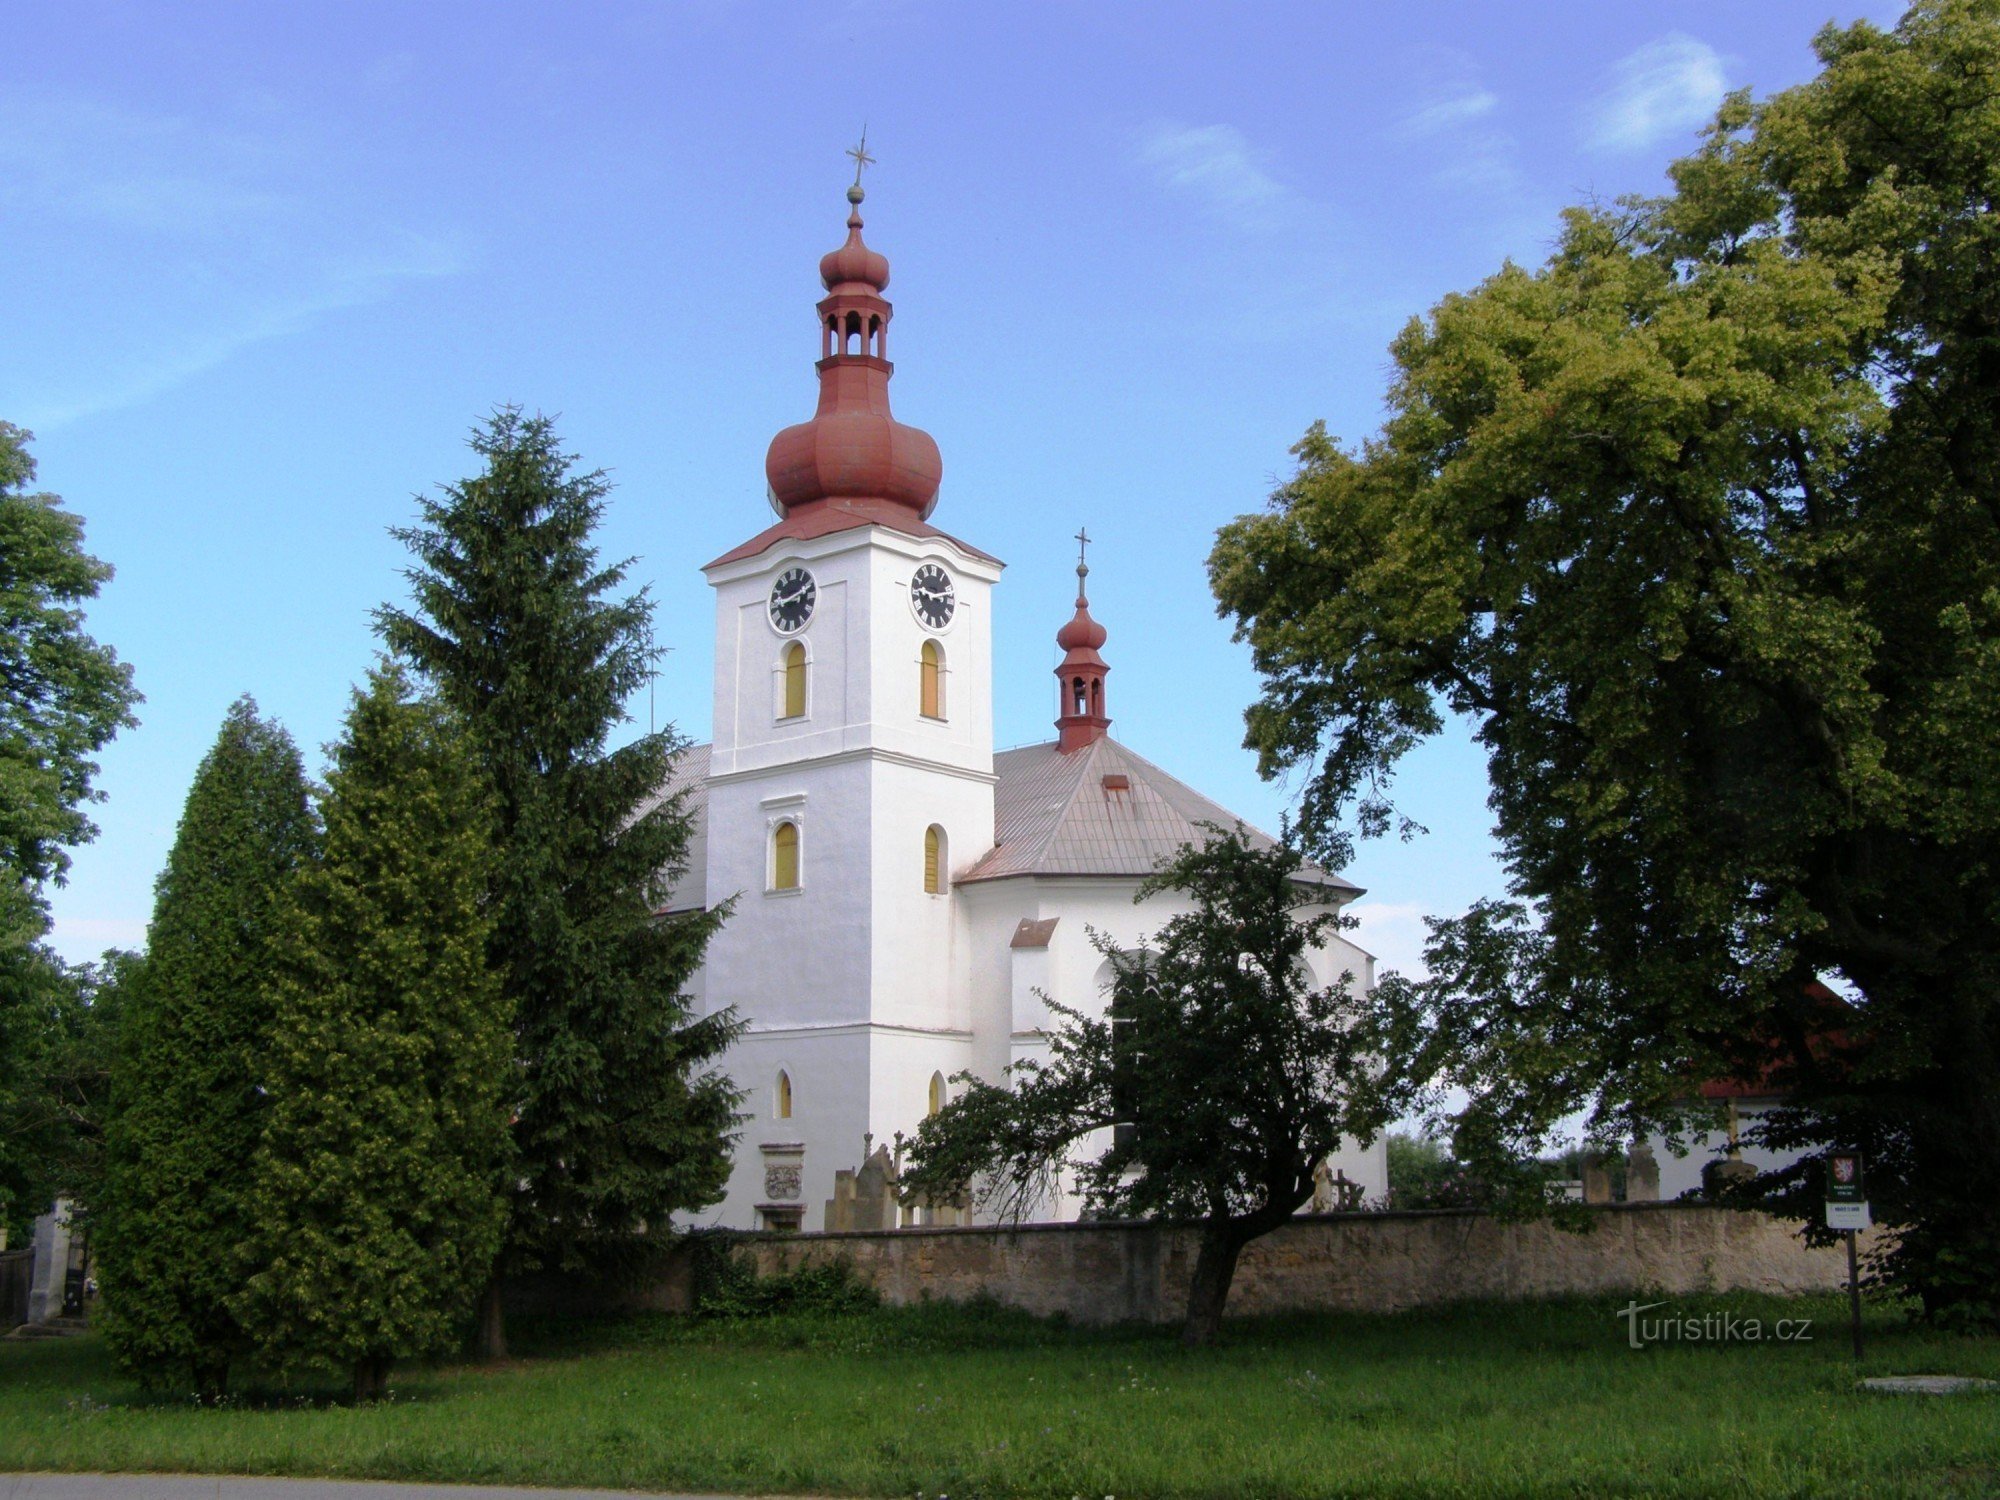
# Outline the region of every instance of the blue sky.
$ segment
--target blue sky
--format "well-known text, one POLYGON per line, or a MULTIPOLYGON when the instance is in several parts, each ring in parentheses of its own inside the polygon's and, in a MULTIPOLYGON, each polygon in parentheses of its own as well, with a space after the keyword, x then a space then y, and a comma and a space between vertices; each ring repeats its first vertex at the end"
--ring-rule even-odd
MULTIPOLYGON (((946 459, 937 523, 1009 562, 996 605, 998 743, 1049 737, 1054 632, 1068 615, 1076 528, 1087 523, 1117 737, 1254 821, 1274 827, 1295 789, 1261 782, 1239 740, 1256 679, 1207 595, 1203 563, 1216 526, 1262 503, 1311 420, 1358 440, 1379 425, 1390 337, 1444 294, 1548 249, 1561 206, 1655 189, 1727 87, 1769 92, 1811 76, 1810 35, 1828 19, 1893 22, 1900 5, 1864 0, 1511 5, 917 4, 417 5, 11 4, 0 74, 0 417, 35 429, 41 483, 87 519, 90 548, 118 568, 89 625, 136 667, 143 720, 103 754, 101 832, 55 897, 57 946, 74 959, 138 941, 193 768, 240 692, 286 722, 315 766, 373 649, 368 612, 403 590, 390 526, 410 520, 414 494, 471 471, 465 432, 502 401, 557 414, 568 445, 618 484, 601 544, 654 589, 667 659, 653 700, 660 717, 707 736, 712 610, 698 565, 767 525, 762 458, 771 435, 812 411, 817 256, 839 243, 851 143, 867 121, 869 241, 893 260, 897 415, 934 433, 946 459)), ((1479 757, 1454 737, 1409 760, 1399 790, 1428 837, 1364 845, 1349 875, 1368 888, 1361 941, 1404 968, 1419 955, 1421 918, 1499 891, 1479 757)))

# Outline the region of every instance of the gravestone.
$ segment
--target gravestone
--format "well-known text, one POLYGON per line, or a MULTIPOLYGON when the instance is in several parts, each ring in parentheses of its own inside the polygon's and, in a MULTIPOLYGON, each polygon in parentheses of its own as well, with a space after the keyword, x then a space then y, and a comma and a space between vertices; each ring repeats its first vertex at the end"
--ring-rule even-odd
POLYGON ((1658 1202, 1660 1194, 1660 1171, 1657 1159, 1649 1144, 1638 1140, 1631 1148, 1626 1157, 1626 1183, 1625 1202, 1658 1202))
POLYGON ((69 1201, 59 1199, 53 1210, 35 1219, 33 1237, 33 1267, 28 1300, 27 1322, 46 1323, 62 1315, 70 1258, 69 1201))

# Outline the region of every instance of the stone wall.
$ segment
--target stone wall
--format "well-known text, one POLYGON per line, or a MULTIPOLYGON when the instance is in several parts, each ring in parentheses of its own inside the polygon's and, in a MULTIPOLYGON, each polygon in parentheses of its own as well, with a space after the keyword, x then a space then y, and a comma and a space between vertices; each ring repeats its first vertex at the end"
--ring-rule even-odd
MULTIPOLYGON (((1733 1290, 1796 1294, 1844 1288, 1845 1252, 1804 1248, 1794 1225, 1756 1213, 1670 1203, 1595 1207, 1593 1230, 1576 1234, 1545 1223, 1508 1224, 1474 1212, 1340 1214, 1302 1217, 1245 1249, 1228 1305, 1232 1316, 1328 1310, 1386 1312, 1433 1303, 1653 1291, 1671 1294, 1733 1290)), ((743 1236, 738 1253, 752 1255, 760 1275, 775 1275, 814 1261, 844 1259, 891 1304, 986 1295, 1039 1314, 1062 1313, 1079 1322, 1174 1321, 1182 1315, 1196 1248, 1194 1229, 1117 1223, 1067 1224, 743 1236)), ((685 1257, 676 1257, 636 1301, 651 1307, 686 1307, 685 1257)))

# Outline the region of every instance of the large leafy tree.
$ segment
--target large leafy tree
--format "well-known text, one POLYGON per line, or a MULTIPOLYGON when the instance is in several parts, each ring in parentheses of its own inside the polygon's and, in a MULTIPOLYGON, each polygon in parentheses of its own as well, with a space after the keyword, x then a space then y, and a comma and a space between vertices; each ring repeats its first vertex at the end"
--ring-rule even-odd
MULTIPOLYGON (((1267 773, 1310 767, 1305 828, 1335 846, 1346 813, 1374 832, 1395 819, 1389 777, 1403 752, 1461 714, 1484 746, 1513 896, 1436 926, 1427 994, 1476 1094, 1460 1142, 1517 1150, 1590 1096, 1606 1131, 1666 1121, 1701 1077, 1767 1075, 1795 1092, 1772 1143, 1863 1145, 1878 1215, 1904 1229, 1891 1269, 1935 1311, 2000 1317, 2000 740, 2000 8, 1990 0, 1931 0, 1886 32, 1864 23, 1818 35, 1819 76, 1761 103, 1733 96, 1664 197, 1569 213, 1557 251, 1538 271, 1509 266, 1400 335, 1388 419, 1378 438, 1350 453, 1314 427, 1270 510, 1225 527, 1210 562, 1217 599, 1251 643, 1265 684, 1248 726, 1267 773), (1843 980, 1852 1004, 1833 1003, 1819 979, 1843 980)), ((1812 1190, 1806 1165, 1765 1184, 1803 1213, 1812 1190)))
POLYGON ((0 959, 0 1007, 12 1007, 7 1039, 16 1085, 0 1093, 0 1137, 5 1137, 8 1177, 0 1186, 0 1224, 17 1236, 58 1197, 70 1200, 72 1217, 86 1217, 101 1198, 104 1132, 109 1110, 109 1084, 120 1016, 144 973, 140 955, 112 950, 100 964, 65 965, 42 944, 0 959))
POLYGON ((47 926, 41 891, 50 882, 60 882, 70 865, 67 850, 97 832, 83 808, 103 795, 90 785, 98 769, 92 757, 121 728, 134 724, 130 711, 138 700, 129 667, 83 630, 81 608, 113 574, 111 568, 82 550, 82 519, 64 510, 59 496, 29 492, 36 466, 26 447, 32 434, 0 421, 0 950, 13 950, 40 936, 47 926))
POLYGON ((84 809, 103 795, 91 785, 98 768, 93 757, 119 729, 135 723, 130 710, 139 701, 128 666, 84 631, 82 608, 111 576, 111 568, 83 550, 83 523, 53 494, 30 491, 37 470, 27 447, 32 434, 0 421, 0 1222, 41 1212, 58 1185, 52 1166, 72 1138, 59 1124, 61 1083, 51 1076, 83 1015, 88 976, 71 976, 41 940, 48 927, 46 888, 63 880, 70 864, 69 850, 97 832, 84 809))
POLYGON ((1316 1169, 1346 1138, 1370 1141, 1407 1104, 1421 1049, 1407 1019, 1379 1005, 1347 975, 1329 986, 1314 983, 1305 959, 1340 923, 1313 882, 1301 879, 1302 857, 1285 846, 1256 848, 1239 827, 1187 848, 1139 888, 1138 901, 1171 891, 1188 897, 1192 908, 1169 919, 1140 953, 1122 953, 1100 938, 1114 971, 1105 1013, 1094 1015, 1047 1001, 1062 1023, 1049 1034, 1049 1060, 1020 1062, 1006 1086, 959 1074, 962 1093, 921 1124, 910 1150, 905 1187, 944 1198, 973 1186, 1004 1213, 1017 1214, 1045 1201, 1064 1173, 1073 1173, 1090 1212, 1102 1216, 1196 1221, 1201 1231, 1182 1337, 1191 1345, 1215 1339, 1242 1247, 1285 1222, 1313 1197, 1316 1169))
MULTIPOLYGON (((514 1022, 520 1071, 513 1138, 518 1168, 502 1270, 605 1263, 636 1243, 641 1230, 721 1197, 738 1095, 712 1066, 737 1030, 729 1012, 695 1017, 683 991, 724 911, 659 916, 672 881, 685 868, 693 821, 685 789, 663 796, 680 742, 668 731, 609 746, 629 696, 646 683, 653 666, 652 603, 644 590, 619 596, 629 564, 601 564, 591 540, 610 488, 601 472, 579 473, 548 420, 506 407, 471 438, 484 470, 422 503, 419 524, 395 533, 412 551, 414 608, 379 611, 381 633, 466 721, 496 798, 495 924, 489 950, 514 1022)), ((483 1342, 489 1353, 504 1352, 497 1284, 488 1291, 483 1342)))
POLYGON ((497 981, 486 961, 492 864, 488 794, 460 725, 433 701, 412 698, 400 670, 378 670, 355 696, 322 799, 324 853, 295 876, 278 913, 269 1040, 259 1081, 268 1099, 247 1202, 246 1284, 231 1304, 269 1367, 282 1371, 329 1367, 351 1371, 358 1401, 381 1396, 392 1361, 451 1350, 500 1249, 512 1046, 497 981))
POLYGON ((299 755, 289 736, 245 698, 235 703, 198 770, 157 890, 143 975, 124 1001, 111 1083, 112 1115, 107 1129, 104 1191, 94 1240, 105 1297, 107 1332, 122 1363, 156 1387, 182 1385, 211 1400, 225 1390, 231 1361, 248 1350, 244 1331, 228 1304, 239 1285, 242 1242, 252 1221, 252 1165, 266 1110, 264 1054, 271 1036, 269 985, 280 894, 316 850, 317 834, 299 755))

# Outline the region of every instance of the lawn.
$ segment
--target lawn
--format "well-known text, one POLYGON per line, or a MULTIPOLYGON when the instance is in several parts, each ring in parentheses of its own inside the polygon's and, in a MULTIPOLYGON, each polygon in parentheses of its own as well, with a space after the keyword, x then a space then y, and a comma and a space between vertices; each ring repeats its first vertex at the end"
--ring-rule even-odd
MULTIPOLYGON (((216 1410, 142 1400, 94 1337, 0 1346, 0 1469, 162 1470, 863 1495, 1235 1496, 1436 1495, 1972 1495, 2000 1490, 2000 1398, 1881 1396, 1856 1391, 1842 1300, 1680 1299, 1662 1313, 1815 1320, 1812 1342, 1627 1346, 1619 1299, 1455 1308, 1387 1316, 1321 1316, 1232 1323, 1223 1347, 1190 1354, 1165 1329, 1082 1330, 981 1306, 703 1321, 653 1316, 580 1324, 518 1323, 520 1359, 501 1367, 454 1365, 400 1372, 390 1401, 368 1410, 281 1393, 254 1394, 216 1410)), ((1948 1372, 2000 1378, 2000 1341, 1928 1334, 1886 1308, 1872 1312, 1866 1373, 1948 1372)))

